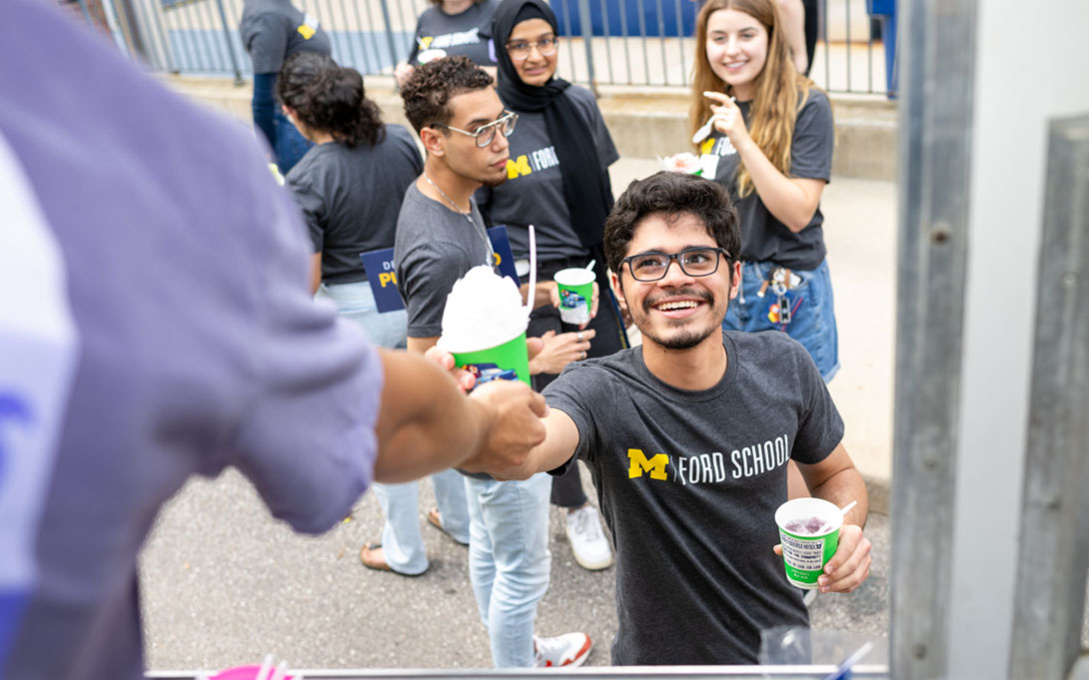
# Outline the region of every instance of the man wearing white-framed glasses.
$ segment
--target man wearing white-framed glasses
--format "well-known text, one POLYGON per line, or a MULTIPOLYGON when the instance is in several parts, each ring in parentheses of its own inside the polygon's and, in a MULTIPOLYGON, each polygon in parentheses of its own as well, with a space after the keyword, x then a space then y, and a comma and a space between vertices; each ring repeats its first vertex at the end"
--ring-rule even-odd
MULTIPOLYGON (((418 133, 427 153, 424 173, 406 192, 398 223, 395 250, 398 288, 408 311, 408 349, 425 352, 437 343, 446 301, 455 281, 476 265, 496 266, 495 260, 473 192, 482 186, 496 186, 507 178, 508 137, 514 130, 517 115, 506 110, 492 86, 492 78, 464 57, 448 57, 418 67, 402 88, 406 115, 418 133)), ((545 638, 533 636, 537 605, 549 585, 548 519, 549 477, 543 474, 521 481, 499 482, 487 475, 465 475, 470 521, 469 567, 471 579, 483 622, 488 630, 494 664, 498 667, 578 666, 587 658, 592 643, 583 632, 545 638)), ((567 361, 584 356, 594 332, 586 331, 548 338, 549 370, 558 372, 567 361)), ((556 299, 554 281, 544 281, 532 293, 534 306, 546 305, 556 299)), ((415 514, 414 486, 409 500, 389 498, 394 503, 407 503, 415 514)), ((530 373, 542 370, 541 355, 530 364, 530 373)), ((388 501, 382 507, 390 516, 388 501)), ((389 544, 377 548, 390 550, 389 544)))

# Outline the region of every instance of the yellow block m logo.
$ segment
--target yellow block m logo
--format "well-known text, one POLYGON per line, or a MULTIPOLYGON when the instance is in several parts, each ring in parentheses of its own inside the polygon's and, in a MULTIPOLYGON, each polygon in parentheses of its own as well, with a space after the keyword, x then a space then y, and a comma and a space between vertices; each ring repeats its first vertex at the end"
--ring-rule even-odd
POLYGON ((663 480, 669 479, 665 470, 669 461, 668 456, 661 453, 657 454, 648 460, 642 451, 638 449, 628 449, 628 456, 630 461, 629 478, 635 478, 640 477, 645 473, 649 473, 652 479, 663 480))
POLYGON ((529 164, 527 155, 521 155, 516 160, 508 159, 506 167, 508 175, 508 179, 514 179, 521 176, 532 174, 532 170, 529 164))

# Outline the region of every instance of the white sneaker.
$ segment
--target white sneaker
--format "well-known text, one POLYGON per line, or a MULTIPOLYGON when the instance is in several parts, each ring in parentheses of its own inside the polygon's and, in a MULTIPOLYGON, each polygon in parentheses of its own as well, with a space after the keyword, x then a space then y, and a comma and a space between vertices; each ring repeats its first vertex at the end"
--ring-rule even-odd
POLYGON ((575 511, 567 513, 566 528, 566 533, 571 545, 574 556, 578 564, 588 570, 600 570, 612 566, 613 558, 609 544, 602 530, 600 517, 597 509, 590 505, 586 506, 575 511))
POLYGON ((591 639, 584 633, 569 633, 555 637, 540 637, 534 636, 535 662, 535 667, 576 667, 581 666, 589 655, 592 645, 591 639))

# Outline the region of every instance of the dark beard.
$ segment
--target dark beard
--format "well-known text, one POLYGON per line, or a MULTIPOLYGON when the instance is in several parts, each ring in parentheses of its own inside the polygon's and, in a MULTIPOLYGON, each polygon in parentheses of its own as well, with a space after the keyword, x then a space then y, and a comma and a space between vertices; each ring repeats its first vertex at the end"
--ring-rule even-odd
MULTIPOLYGON (((712 327, 704 331, 695 330, 671 337, 667 340, 657 337, 640 328, 643 334, 665 349, 674 350, 686 350, 695 347, 712 335, 716 328, 712 327)), ((701 299, 709 306, 714 306, 714 298, 709 292, 702 290, 682 290, 675 293, 658 296, 652 299, 649 297, 644 300, 642 305, 644 314, 649 315, 653 306, 665 299, 684 296, 697 297, 701 299)))
POLYGON ((677 335, 665 340, 642 330, 643 335, 662 347, 669 350, 688 350, 698 345, 709 337, 717 330, 722 330, 719 328, 711 327, 702 332, 695 331, 677 335))

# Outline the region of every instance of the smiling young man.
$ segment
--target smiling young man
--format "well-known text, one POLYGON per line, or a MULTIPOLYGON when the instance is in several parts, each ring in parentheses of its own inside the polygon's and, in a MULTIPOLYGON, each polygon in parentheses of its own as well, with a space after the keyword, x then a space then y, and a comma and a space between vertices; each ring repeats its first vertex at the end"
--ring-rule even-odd
POLYGON ((772 552, 779 539, 773 513, 787 498, 787 460, 796 460, 813 495, 842 506, 856 499, 859 505, 847 515, 837 551, 820 580, 822 592, 850 592, 868 577, 870 543, 861 534, 867 511, 866 488, 843 446, 843 424, 815 366, 803 347, 784 334, 724 332, 720 324, 739 283, 737 216, 724 187, 696 176, 663 172, 628 186, 606 222, 605 252, 614 275, 614 290, 625 302, 643 338, 642 347, 572 365, 543 392, 550 406, 545 443, 534 449, 522 470, 495 471, 516 478, 545 469, 559 475, 579 457, 589 465, 617 552, 618 632, 611 651, 614 665, 756 663, 761 629, 781 625, 809 625, 801 591, 787 583, 781 559, 772 552))

